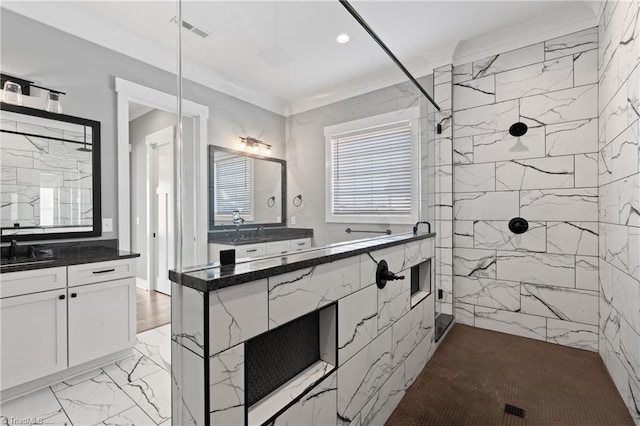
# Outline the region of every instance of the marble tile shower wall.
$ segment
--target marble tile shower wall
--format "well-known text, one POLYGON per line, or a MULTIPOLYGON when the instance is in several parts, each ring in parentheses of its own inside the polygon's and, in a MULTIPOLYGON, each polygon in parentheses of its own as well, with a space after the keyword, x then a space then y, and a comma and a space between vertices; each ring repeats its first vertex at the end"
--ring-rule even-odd
POLYGON ((640 106, 639 98, 640 66, 640 22, 638 1, 626 2, 606 2, 599 26, 599 47, 598 51, 599 77, 599 163, 600 227, 599 232, 600 282, 599 316, 600 338, 599 351, 612 377, 636 424, 640 426, 640 195, 639 128, 640 106))
MULTIPOLYGON (((15 222, 23 226, 39 226, 44 221, 48 225, 92 225, 92 157, 90 152, 77 151, 82 146, 74 143, 9 133, 2 133, 2 145, 0 152, 1 187, 0 191, 2 200, 0 227, 13 227, 15 222)), ((0 129, 12 132, 19 132, 84 142, 83 126, 67 124, 65 130, 3 118, 0 122, 0 129)))
POLYGON ((598 351, 598 76, 597 72, 598 38, 597 27, 454 67, 453 73, 453 135, 454 239, 453 262, 455 311, 457 322, 593 351, 598 351), (527 151, 515 150, 516 138, 508 134, 509 126, 521 120, 530 128, 521 139, 527 151), (529 221, 529 232, 517 236, 508 230, 509 219, 523 217, 529 221))
POLYGON ((436 288, 442 291, 442 298, 436 300, 436 313, 453 314, 453 272, 452 268, 453 242, 453 176, 452 125, 452 64, 434 69, 434 99, 441 109, 436 115, 435 122, 442 127, 441 133, 436 134, 435 143, 435 194, 437 205, 435 216, 436 248, 437 252, 436 277, 436 288))

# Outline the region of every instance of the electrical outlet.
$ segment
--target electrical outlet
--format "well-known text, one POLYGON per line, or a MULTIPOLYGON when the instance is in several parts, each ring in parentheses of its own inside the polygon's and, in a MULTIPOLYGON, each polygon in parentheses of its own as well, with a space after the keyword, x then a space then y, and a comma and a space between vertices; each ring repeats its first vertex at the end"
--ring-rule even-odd
POLYGON ((293 216, 291 218, 291 224, 294 225, 296 224, 296 218, 297 217, 293 216))
POLYGON ((103 218, 102 221, 102 232, 105 233, 112 232, 113 230, 113 219, 111 218, 103 218))

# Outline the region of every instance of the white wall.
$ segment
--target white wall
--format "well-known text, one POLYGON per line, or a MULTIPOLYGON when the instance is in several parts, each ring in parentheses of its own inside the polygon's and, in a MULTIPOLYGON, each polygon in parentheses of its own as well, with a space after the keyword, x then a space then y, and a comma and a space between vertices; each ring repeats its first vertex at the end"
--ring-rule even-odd
MULTIPOLYGON (((346 228, 374 230, 384 231, 389 228, 393 233, 411 231, 412 225, 327 223, 325 216, 325 197, 326 176, 324 127, 395 111, 399 111, 418 106, 423 110, 425 105, 423 98, 412 83, 408 82, 392 86, 312 110, 287 117, 287 160, 288 164, 287 213, 289 226, 314 229, 314 245, 323 245, 334 242, 376 236, 381 234, 344 233, 346 228), (295 207, 291 202, 298 193, 302 195, 303 203, 300 207, 295 207), (295 223, 291 222, 295 216, 295 223)), ((420 80, 427 91, 431 93, 432 83, 432 76, 426 76, 420 80)))
MULTIPOLYGON (((118 77, 175 95, 177 85, 175 75, 115 52, 3 9, 0 19, 0 60, 3 72, 30 80, 66 92, 63 101, 64 113, 100 121, 102 129, 101 149, 102 177, 102 218, 113 218, 114 224, 113 232, 104 234, 102 238, 117 238, 118 231, 117 214, 116 97, 113 78, 118 77)), ((195 83, 185 81, 183 94, 185 98, 210 107, 208 127, 208 144, 233 147, 239 136, 252 136, 273 145, 273 157, 285 158, 285 117, 195 83)))

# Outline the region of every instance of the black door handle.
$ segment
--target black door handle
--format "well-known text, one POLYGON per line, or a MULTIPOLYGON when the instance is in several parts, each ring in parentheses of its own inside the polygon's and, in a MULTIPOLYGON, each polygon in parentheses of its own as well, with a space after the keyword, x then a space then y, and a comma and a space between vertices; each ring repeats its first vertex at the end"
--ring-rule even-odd
POLYGON ((67 297, 64 295, 59 295, 59 299, 62 300, 63 300, 67 297))
POLYGON ((99 274, 113 272, 116 270, 113 268, 111 269, 104 270, 98 271, 93 271, 93 274, 99 274))
POLYGON ((77 297, 77 293, 71 293, 70 297, 72 298, 76 298, 77 297))

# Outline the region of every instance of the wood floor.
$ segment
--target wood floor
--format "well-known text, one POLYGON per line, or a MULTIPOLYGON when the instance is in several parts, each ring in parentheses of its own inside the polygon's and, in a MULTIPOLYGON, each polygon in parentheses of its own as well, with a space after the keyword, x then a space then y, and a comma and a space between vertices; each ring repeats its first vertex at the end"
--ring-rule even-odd
POLYGON ((164 294, 154 291, 148 291, 136 287, 137 325, 137 334, 169 323, 171 320, 171 298, 164 294))

